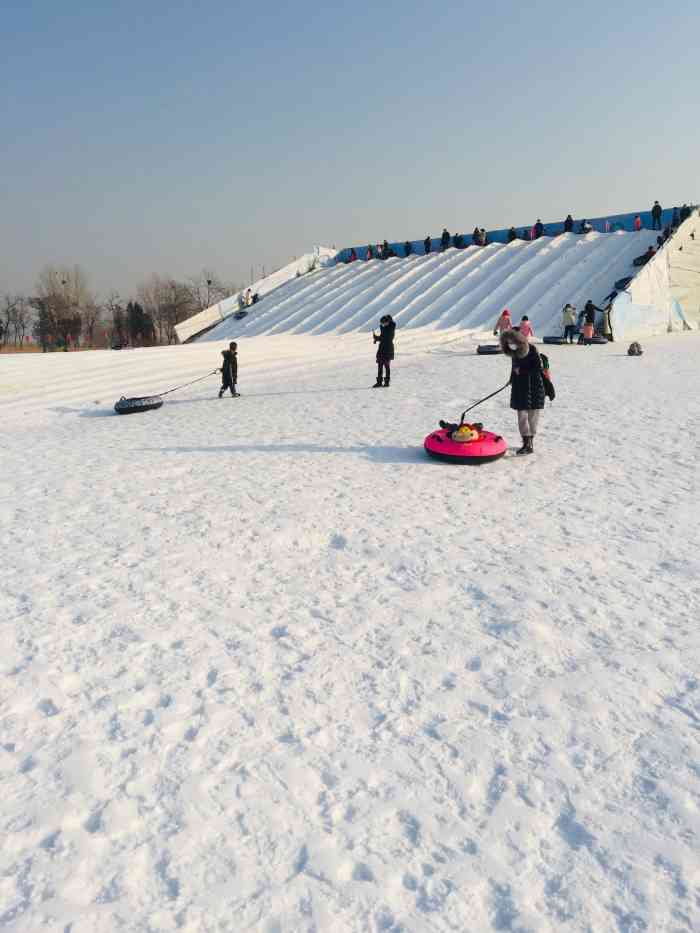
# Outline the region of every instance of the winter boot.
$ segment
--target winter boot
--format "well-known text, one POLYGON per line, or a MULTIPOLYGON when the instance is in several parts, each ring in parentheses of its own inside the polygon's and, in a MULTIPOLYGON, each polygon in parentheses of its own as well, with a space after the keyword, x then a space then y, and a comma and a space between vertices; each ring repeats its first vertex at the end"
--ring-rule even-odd
POLYGON ((376 381, 375 384, 371 387, 375 388, 382 387, 383 383, 382 384, 382 380, 379 376, 376 381))
POLYGON ((219 390, 218 397, 221 398, 222 398, 224 390, 224 388, 222 388, 219 390))
POLYGON ((523 443, 521 447, 516 451, 516 455, 520 455, 529 454, 533 452, 532 443, 532 438, 529 436, 522 436, 523 443))
POLYGON ((385 387, 389 387, 390 385, 390 381, 389 377, 387 377, 384 379, 383 386, 385 387))

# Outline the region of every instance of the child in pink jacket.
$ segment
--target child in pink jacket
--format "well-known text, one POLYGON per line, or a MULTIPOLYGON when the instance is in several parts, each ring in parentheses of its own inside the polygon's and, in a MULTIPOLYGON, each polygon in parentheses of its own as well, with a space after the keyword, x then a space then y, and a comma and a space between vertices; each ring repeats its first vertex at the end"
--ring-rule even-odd
POLYGON ((524 335, 529 342, 534 340, 534 332, 530 323, 528 315, 524 315, 522 318, 518 328, 519 332, 524 335))
POLYGON ((509 309, 505 308, 502 312, 497 321, 493 332, 494 336, 499 335, 508 330, 512 329, 513 325, 510 315, 509 309))

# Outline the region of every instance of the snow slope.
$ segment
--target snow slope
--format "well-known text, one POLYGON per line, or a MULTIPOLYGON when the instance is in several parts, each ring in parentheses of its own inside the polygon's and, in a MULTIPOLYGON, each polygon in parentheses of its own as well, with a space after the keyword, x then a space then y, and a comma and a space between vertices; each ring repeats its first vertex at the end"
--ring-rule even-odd
POLYGON ((612 290, 614 281, 635 271, 630 263, 654 240, 648 232, 637 233, 591 234, 584 236, 570 234, 528 242, 522 241, 456 250, 405 259, 373 260, 321 270, 285 285, 260 304, 242 322, 229 319, 205 335, 202 340, 232 339, 244 335, 292 333, 341 333, 372 328, 382 313, 391 313, 399 326, 491 330, 502 308, 509 307, 515 321, 527 313, 539 334, 560 333, 561 308, 569 300, 581 308, 589 297, 598 302, 612 290))
MULTIPOLYGON (((423 329, 400 332, 392 389, 372 391, 373 349, 368 334, 285 335, 240 341, 240 399, 217 399, 215 378, 172 395, 160 411, 120 418, 110 412, 118 395, 158 392, 213 369, 224 342, 147 350, 0 357, 0 515, 4 542, 0 576, 0 929, 15 933, 409 931, 691 931, 700 929, 700 746, 698 450, 697 335, 651 340, 640 359, 629 359, 621 346, 552 348, 550 356, 558 397, 546 410, 535 456, 468 469, 426 460, 420 444, 431 427, 507 381, 505 359, 476 356, 469 335, 423 329)), ((514 416, 501 394, 477 410, 487 425, 517 444, 514 416)))
MULTIPOLYGON (((302 255, 285 266, 254 282, 249 287, 252 294, 257 293, 260 297, 264 297, 286 283, 305 273, 313 266, 323 267, 332 263, 337 250, 326 247, 316 247, 313 252, 302 255)), ((249 288, 244 289, 192 316, 179 324, 175 328, 180 344, 190 340, 203 331, 237 311, 239 307, 239 297, 244 296, 249 288)))

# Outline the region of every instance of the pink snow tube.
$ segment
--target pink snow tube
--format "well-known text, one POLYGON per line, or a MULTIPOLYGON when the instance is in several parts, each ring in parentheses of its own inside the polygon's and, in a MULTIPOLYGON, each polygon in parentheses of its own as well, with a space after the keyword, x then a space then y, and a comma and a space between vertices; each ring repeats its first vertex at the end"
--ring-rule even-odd
POLYGON ((479 464, 497 460, 507 452, 507 444, 502 437, 489 431, 481 431, 476 439, 466 442, 456 442, 451 439, 450 432, 444 429, 440 429, 427 436, 424 442, 424 446, 427 453, 438 459, 456 463, 471 464, 479 464))

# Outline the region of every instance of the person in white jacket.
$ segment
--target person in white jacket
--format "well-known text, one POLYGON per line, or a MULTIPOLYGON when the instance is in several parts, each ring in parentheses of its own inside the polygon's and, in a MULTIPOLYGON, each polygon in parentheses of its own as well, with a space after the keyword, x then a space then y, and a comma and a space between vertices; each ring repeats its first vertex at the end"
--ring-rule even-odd
POLYGON ((576 307, 567 302, 562 311, 562 323, 564 331, 564 341, 573 344, 574 340, 574 336, 576 329, 576 307))

